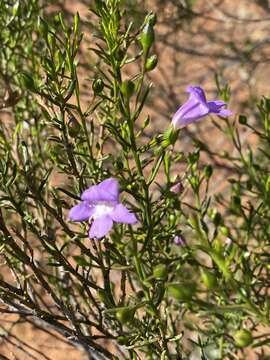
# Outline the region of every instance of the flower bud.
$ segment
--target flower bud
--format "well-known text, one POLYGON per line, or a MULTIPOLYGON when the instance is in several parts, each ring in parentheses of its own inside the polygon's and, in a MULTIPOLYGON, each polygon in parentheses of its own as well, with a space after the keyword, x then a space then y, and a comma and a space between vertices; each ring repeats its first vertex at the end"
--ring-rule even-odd
POLYGON ((228 237, 230 233, 228 228, 224 226, 222 226, 220 227, 220 231, 224 236, 228 237))
POLYGON ((153 55, 146 60, 145 69, 146 71, 150 71, 154 70, 158 62, 158 60, 157 55, 153 55))
POLYGON ((175 245, 184 246, 186 245, 186 239, 181 235, 176 235, 174 238, 174 243, 175 245))
POLYGON ((147 22, 153 26, 155 26, 157 19, 157 17, 155 13, 150 13, 147 18, 147 22))
POLYGON ((128 184, 127 187, 128 190, 134 192, 138 192, 139 190, 138 185, 135 181, 133 182, 128 184))
POLYGON ((73 30, 76 35, 78 32, 78 30, 80 22, 80 17, 78 12, 76 12, 76 14, 74 16, 74 26, 73 30))
POLYGON ((174 225, 175 226, 177 218, 178 217, 174 214, 170 214, 169 217, 169 223, 170 225, 174 225))
POLYGON ((135 89, 135 85, 131 80, 127 80, 123 82, 121 86, 121 91, 126 98, 130 98, 132 96, 135 89))
POLYGON ((222 215, 214 208, 210 209, 209 208, 208 214, 210 218, 216 226, 220 225, 222 222, 222 215))
POLYGON ((170 145, 174 145, 177 139, 178 135, 178 131, 175 131, 173 127, 170 127, 164 132, 162 141, 161 146, 164 148, 168 147, 170 145))
POLYGON ((170 189, 171 192, 175 194, 179 194, 179 195, 183 193, 184 189, 184 187, 181 181, 179 181, 173 185, 172 186, 170 189))
POLYGON ((158 280, 162 280, 166 279, 168 273, 167 268, 168 267, 164 264, 159 264, 155 266, 153 270, 153 277, 158 280))
POLYGON ((213 173, 213 169, 211 165, 207 165, 206 167, 205 165, 204 171, 204 175, 207 180, 211 178, 209 177, 211 177, 213 173))
POLYGON ((79 123, 75 117, 71 115, 68 121, 68 130, 70 137, 74 138, 77 137, 81 129, 81 127, 79 123))
POLYGON ((135 312, 135 310, 128 307, 122 307, 117 310, 116 315, 117 320, 118 320, 123 324, 125 324, 133 321, 135 312))
POLYGON ((185 283, 173 283, 168 285, 168 294, 177 300, 182 301, 186 301, 190 300, 195 293, 196 291, 196 284, 194 283, 187 282, 185 283))
POLYGON ((127 345, 128 341, 127 342, 127 337, 125 336, 118 336, 117 339, 118 344, 123 345, 127 345))
POLYGON ((149 23, 147 23, 144 27, 140 36, 140 39, 139 39, 143 49, 144 53, 147 54, 152 46, 155 39, 155 35, 153 27, 154 26, 149 23))
POLYGON ((219 226, 222 222, 222 215, 218 212, 217 212, 213 219, 213 222, 215 226, 219 226))
POLYGON ((240 329, 235 333, 233 337, 236 345, 241 348, 249 346, 253 341, 253 339, 252 335, 250 331, 246 329, 240 329))
POLYGON ((240 115, 239 118, 239 123, 242 125, 246 125, 247 123, 247 117, 243 115, 240 115))
POLYGON ((211 290, 217 287, 217 280, 215 275, 211 272, 207 270, 202 270, 201 273, 201 277, 204 284, 207 289, 211 290))
POLYGON ((102 79, 96 79, 93 81, 92 88, 93 90, 95 95, 97 95, 101 93, 104 87, 104 83, 102 79))

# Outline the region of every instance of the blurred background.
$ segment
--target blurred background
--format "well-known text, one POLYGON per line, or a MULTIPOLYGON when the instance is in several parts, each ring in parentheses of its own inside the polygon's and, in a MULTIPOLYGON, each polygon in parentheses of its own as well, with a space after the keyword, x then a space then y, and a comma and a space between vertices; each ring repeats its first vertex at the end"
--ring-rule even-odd
MULTIPOLYGON (((185 89, 187 85, 199 85, 205 88, 209 100, 216 98, 218 93, 217 88, 229 86, 231 97, 229 104, 235 119, 241 114, 247 115, 251 122, 256 122, 256 103, 262 95, 269 96, 270 62, 270 2, 266 0, 209 0, 123 0, 127 10, 127 14, 138 26, 142 23, 146 13, 151 10, 157 14, 156 39, 155 51, 159 59, 158 67, 149 75, 154 85, 146 111, 152 115, 152 123, 156 131, 162 132, 170 121, 172 115, 186 98, 185 89)), ((21 323, 15 315, 0 315, 0 359, 18 360, 60 360, 64 359, 73 360, 84 360, 82 353, 72 347, 58 335, 40 330, 30 324, 21 323)), ((83 39, 79 58, 82 94, 85 101, 90 95, 91 86, 89 79, 94 71, 92 54, 89 49, 95 43, 91 12, 88 8, 94 5, 92 0, 67 0, 65 1, 39 1, 45 18, 61 11, 66 19, 71 21, 74 14, 79 11, 82 22, 83 39)), ((195 139, 209 146, 212 150, 204 153, 203 162, 215 162, 216 166, 214 192, 226 188, 225 176, 230 172, 229 164, 221 163, 215 156, 215 150, 231 150, 225 137, 221 136, 213 122, 209 119, 190 126, 181 133, 180 145, 183 151, 187 151, 195 139)), ((252 141, 249 132, 241 134, 249 146, 257 146, 252 141)), ((8 117, 10 111, 5 108, 4 115, 8 117)))

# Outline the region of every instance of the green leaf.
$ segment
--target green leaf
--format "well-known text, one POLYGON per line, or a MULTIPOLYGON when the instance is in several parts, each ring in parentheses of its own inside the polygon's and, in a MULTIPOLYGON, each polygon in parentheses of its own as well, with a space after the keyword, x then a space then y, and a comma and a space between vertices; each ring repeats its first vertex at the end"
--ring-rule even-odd
POLYGON ((77 264, 78 265, 82 267, 88 267, 92 264, 90 262, 86 260, 83 256, 73 256, 73 258, 77 264))

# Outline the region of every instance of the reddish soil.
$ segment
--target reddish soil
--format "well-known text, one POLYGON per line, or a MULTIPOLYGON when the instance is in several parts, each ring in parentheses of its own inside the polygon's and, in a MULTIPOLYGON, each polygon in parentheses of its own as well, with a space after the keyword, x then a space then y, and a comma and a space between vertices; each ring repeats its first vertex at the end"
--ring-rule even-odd
MULTIPOLYGON (((142 2, 140 9, 153 9, 158 13, 157 40, 156 51, 159 56, 159 66, 150 76, 155 85, 149 110, 153 116, 152 120, 156 131, 162 132, 177 108, 186 97, 184 91, 187 84, 199 84, 206 87, 209 98, 216 96, 215 74, 219 73, 221 84, 229 83, 231 88, 231 99, 230 108, 236 113, 240 112, 249 115, 255 122, 254 109, 256 99, 263 94, 269 94, 270 60, 270 48, 269 44, 270 32, 269 28, 270 16, 270 8, 267 1, 259 0, 237 0, 237 6, 235 0, 197 1, 194 10, 194 14, 187 19, 179 5, 186 1, 175 1, 179 7, 173 6, 173 1, 155 0, 147 0, 142 2)), ((81 351, 75 349, 64 341, 35 328, 31 325, 17 323, 17 316, 1 315, 0 326, 0 360, 5 356, 10 360, 28 360, 32 359, 41 360, 83 360, 84 356, 81 351)), ((182 134, 179 145, 182 149, 188 149, 194 136, 198 137, 213 149, 230 149, 229 145, 224 138, 218 134, 210 119, 197 124, 192 125, 182 134)), ((91 38, 87 22, 89 18, 88 5, 93 2, 83 0, 68 1, 61 1, 62 8, 69 14, 79 11, 87 39, 91 38)), ((216 169, 215 191, 222 189, 225 185, 224 179, 225 169, 216 169)), ((86 63, 90 59, 86 44, 82 46, 82 62, 86 63)), ((83 83, 88 75, 86 68, 82 68, 81 75, 83 83)), ((256 354, 243 355, 243 359, 257 359, 256 354)), ((245 136, 247 142, 252 142, 248 132, 245 136)), ((84 94, 86 101, 89 94, 86 87, 84 94)), ((50 11, 60 8, 57 4, 50 11)), ((210 161, 206 155, 205 161, 210 161)))

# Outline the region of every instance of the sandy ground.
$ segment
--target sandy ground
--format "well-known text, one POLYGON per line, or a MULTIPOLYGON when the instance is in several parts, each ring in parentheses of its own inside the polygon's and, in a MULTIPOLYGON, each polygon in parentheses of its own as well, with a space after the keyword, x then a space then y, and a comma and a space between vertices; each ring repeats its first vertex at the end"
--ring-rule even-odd
MULTIPOLYGON (((194 14, 187 19, 180 7, 181 1, 175 1, 179 7, 173 5, 174 1, 148 0, 142 2, 140 9, 153 9, 158 13, 157 38, 157 44, 155 50, 159 56, 159 66, 150 76, 154 83, 154 89, 150 99, 151 103, 149 109, 152 115, 153 125, 156 131, 163 131, 170 120, 171 116, 186 97, 185 88, 188 84, 199 84, 205 87, 210 98, 215 96, 215 74, 219 73, 221 84, 229 83, 231 90, 231 99, 230 107, 236 114, 243 113, 248 115, 255 121, 253 110, 258 96, 269 94, 269 86, 270 66, 269 62, 270 50, 269 42, 270 34, 270 9, 267 1, 238 0, 236 5, 235 0, 213 1, 198 0, 194 9, 194 14)), ((67 344, 63 339, 57 338, 55 334, 49 335, 29 325, 18 323, 16 316, 0 315, 0 360, 5 356, 10 360, 28 360, 32 359, 41 360, 85 360, 82 352, 67 344)), ((195 135, 214 149, 229 149, 229 145, 223 137, 218 136, 215 128, 210 119, 190 127, 181 135, 179 146, 183 149, 188 149, 195 135)), ((53 5, 50 10, 64 9, 68 17, 76 11, 80 13, 86 40, 92 39, 87 22, 89 18, 88 6, 91 1, 67 0, 53 5)), ((214 192, 223 189, 225 185, 224 179, 225 171, 217 167, 214 192)), ((81 63, 87 65, 90 60, 87 41, 82 47, 81 63)), ((81 73, 82 82, 86 84, 87 70, 82 66, 81 73)), ((255 354, 243 355, 243 359, 258 359, 255 354)), ((89 94, 85 86, 84 91, 85 102, 89 94)), ((247 133, 243 134, 248 142, 252 141, 247 133)), ((206 156, 204 161, 211 161, 206 156)))

